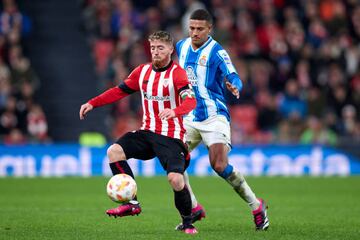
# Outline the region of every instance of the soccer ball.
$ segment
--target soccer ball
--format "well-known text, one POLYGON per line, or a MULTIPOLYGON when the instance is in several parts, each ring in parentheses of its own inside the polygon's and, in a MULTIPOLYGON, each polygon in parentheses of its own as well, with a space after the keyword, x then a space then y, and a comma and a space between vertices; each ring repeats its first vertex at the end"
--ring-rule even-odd
POLYGON ((107 185, 107 194, 113 202, 122 203, 127 202, 131 200, 136 196, 137 190, 137 185, 134 179, 130 176, 126 174, 117 174, 112 177, 109 181, 107 185))

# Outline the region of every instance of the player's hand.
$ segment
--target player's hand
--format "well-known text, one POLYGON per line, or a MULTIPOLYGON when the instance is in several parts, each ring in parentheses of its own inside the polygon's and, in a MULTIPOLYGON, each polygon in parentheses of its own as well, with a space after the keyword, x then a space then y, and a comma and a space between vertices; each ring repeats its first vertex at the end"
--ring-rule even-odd
POLYGON ((235 96, 236 96, 237 99, 239 99, 240 95, 239 91, 235 86, 230 83, 231 82, 226 81, 225 84, 226 82, 226 86, 229 91, 235 96))
POLYGON ((93 106, 91 104, 87 103, 86 103, 82 105, 81 106, 79 114, 81 120, 83 120, 88 112, 92 110, 93 108, 93 106))
POLYGON ((159 118, 163 120, 166 120, 176 117, 175 111, 171 109, 167 108, 165 109, 158 114, 159 118))

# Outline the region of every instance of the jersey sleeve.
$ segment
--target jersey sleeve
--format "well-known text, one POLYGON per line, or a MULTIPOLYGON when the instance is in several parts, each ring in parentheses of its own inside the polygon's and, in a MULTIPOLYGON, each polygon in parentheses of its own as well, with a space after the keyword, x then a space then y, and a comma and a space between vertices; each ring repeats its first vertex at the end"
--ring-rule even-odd
POLYGON ((180 93, 179 91, 185 87, 185 88, 190 85, 187 75, 185 70, 178 66, 175 70, 174 73, 174 85, 177 91, 180 93))
POLYGON ((217 51, 216 56, 216 61, 219 65, 219 67, 222 73, 223 77, 226 77, 232 73, 236 73, 236 70, 230 58, 230 57, 226 51, 227 50, 221 49, 217 51))
POLYGON ((232 85, 236 86, 239 91, 242 89, 242 83, 240 78, 233 64, 232 63, 231 59, 226 50, 222 49, 219 49, 216 55, 218 65, 221 72, 222 77, 227 79, 232 85))
POLYGON ((120 88, 125 92, 130 94, 132 93, 140 90, 139 83, 140 74, 142 65, 134 69, 124 81, 120 84, 119 83, 119 88, 120 88))
POLYGON ((114 87, 107 90, 101 94, 89 100, 88 103, 92 105, 94 108, 106 105, 112 103, 121 99, 125 97, 130 94, 123 91, 122 90, 122 89, 118 87, 114 87))

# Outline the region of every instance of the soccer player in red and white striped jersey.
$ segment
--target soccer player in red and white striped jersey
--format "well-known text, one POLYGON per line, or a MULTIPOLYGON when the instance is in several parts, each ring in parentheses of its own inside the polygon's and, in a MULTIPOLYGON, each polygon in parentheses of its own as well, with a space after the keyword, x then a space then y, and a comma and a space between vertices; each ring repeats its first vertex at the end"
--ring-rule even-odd
MULTIPOLYGON (((143 112, 143 122, 140 130, 126 133, 117 142, 110 146, 107 152, 113 174, 125 173, 135 178, 126 160, 130 158, 135 158, 145 160, 158 157, 163 167, 167 171, 168 179, 174 191, 175 197, 175 204, 183 220, 183 231, 188 234, 198 233, 192 224, 191 207, 191 199, 189 191, 184 182, 183 174, 189 163, 189 156, 184 137, 185 133, 182 117, 196 107, 196 100, 185 70, 170 59, 173 51, 173 40, 169 33, 163 31, 159 31, 152 34, 149 38, 152 62, 138 66, 128 77, 125 81, 118 86, 110 89, 82 105, 80 109, 80 119, 84 119, 85 115, 94 108, 115 102, 136 91, 141 91, 143 112)), ((142 211, 136 199, 113 209, 109 209, 106 213, 113 216, 125 216, 138 214, 142 211)))

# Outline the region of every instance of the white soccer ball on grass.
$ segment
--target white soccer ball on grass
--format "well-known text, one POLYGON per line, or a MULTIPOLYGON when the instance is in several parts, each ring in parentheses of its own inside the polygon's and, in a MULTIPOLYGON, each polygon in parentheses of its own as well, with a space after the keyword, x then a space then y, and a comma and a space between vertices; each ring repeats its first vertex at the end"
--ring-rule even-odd
POLYGON ((107 185, 107 194, 110 198, 112 200, 115 202, 120 203, 129 202, 127 201, 133 200, 136 195, 137 191, 137 185, 134 179, 130 176, 126 174, 117 174, 117 175, 112 176, 107 185))

